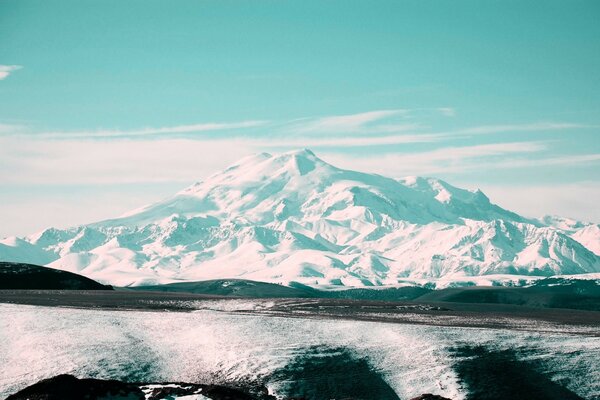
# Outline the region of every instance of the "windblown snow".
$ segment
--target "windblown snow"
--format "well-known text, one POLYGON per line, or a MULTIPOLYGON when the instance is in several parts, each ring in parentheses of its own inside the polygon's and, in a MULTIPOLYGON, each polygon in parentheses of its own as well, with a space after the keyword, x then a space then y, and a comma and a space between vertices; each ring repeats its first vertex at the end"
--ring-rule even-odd
POLYGON ((463 281, 491 282, 495 276, 517 279, 524 277, 600 273, 600 226, 551 217, 539 220, 527 219, 493 204, 482 192, 459 189, 439 179, 412 177, 397 180, 378 175, 339 169, 323 161, 308 149, 274 156, 264 153, 249 157, 163 201, 133 211, 121 217, 68 229, 51 229, 23 238, 8 238, 0 241, 0 260, 29 262, 78 273, 103 282, 119 286, 226 278, 238 278, 285 284, 296 282, 313 286, 376 286, 428 281, 444 282, 463 281))

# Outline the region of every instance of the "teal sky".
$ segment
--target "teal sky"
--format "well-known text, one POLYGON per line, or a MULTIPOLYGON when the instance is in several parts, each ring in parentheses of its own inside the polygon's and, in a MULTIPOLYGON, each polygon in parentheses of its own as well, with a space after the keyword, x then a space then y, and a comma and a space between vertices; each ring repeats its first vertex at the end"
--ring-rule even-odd
POLYGON ((162 1, 0 0, 0 221, 0 236, 30 233, 50 225, 63 226, 105 218, 168 195, 246 155, 258 151, 278 152, 306 146, 334 165, 397 176, 432 174, 464 188, 482 188, 495 202, 529 216, 555 213, 600 223, 600 113, 600 1, 162 1))

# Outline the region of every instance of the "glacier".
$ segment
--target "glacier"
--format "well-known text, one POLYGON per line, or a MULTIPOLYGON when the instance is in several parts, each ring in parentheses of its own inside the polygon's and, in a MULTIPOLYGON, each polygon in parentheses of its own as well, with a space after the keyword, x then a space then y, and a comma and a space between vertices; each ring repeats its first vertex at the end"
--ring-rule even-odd
POLYGON ((66 229, 51 228, 23 238, 10 237, 0 241, 0 260, 27 262, 78 273, 105 283, 120 286, 142 285, 224 278, 248 279, 289 285, 295 283, 324 288, 374 287, 432 283, 439 287, 457 284, 486 284, 526 282, 534 278, 560 275, 600 277, 600 225, 555 217, 530 219, 495 205, 483 192, 460 189, 436 178, 410 177, 398 179, 337 168, 320 159, 309 149, 274 155, 263 153, 250 156, 162 201, 132 211, 120 217, 66 229))
MULTIPOLYGON (((306 356, 325 358, 344 348, 358 359, 364 359, 401 399, 409 399, 421 393, 436 393, 456 400, 470 398, 468 385, 462 382, 456 367, 464 357, 456 354, 455 348, 463 346, 482 346, 493 351, 515 351, 515 369, 535 364, 548 380, 536 383, 546 385, 553 382, 572 391, 582 398, 595 399, 600 392, 599 366, 600 342, 597 336, 512 329, 488 329, 307 318, 280 318, 204 309, 188 312, 148 311, 123 311, 0 304, 0 379, 0 399, 44 378, 67 372, 76 376, 133 381, 175 381, 225 383, 262 382, 280 399, 290 381, 276 373, 306 356)), ((327 376, 335 376, 335 371, 355 379, 361 378, 343 365, 335 365, 327 376)), ((235 300, 217 302, 224 306, 231 305, 235 300)))

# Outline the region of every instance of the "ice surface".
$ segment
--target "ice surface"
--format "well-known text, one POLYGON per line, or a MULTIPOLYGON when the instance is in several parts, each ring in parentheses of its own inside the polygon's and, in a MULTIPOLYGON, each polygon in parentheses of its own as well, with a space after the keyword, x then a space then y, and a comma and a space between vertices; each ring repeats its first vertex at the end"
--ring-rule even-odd
MULTIPOLYGON (((80 377, 113 378, 140 381, 237 382, 258 382, 266 384, 273 393, 278 393, 284 383, 274 378, 276 372, 307 352, 321 351, 325 354, 332 349, 345 349, 357 358, 365 359, 402 399, 428 392, 437 393, 456 400, 463 399, 466 393, 453 368, 457 360, 452 350, 461 345, 481 345, 498 350, 513 349, 520 359, 541 361, 548 376, 585 399, 600 395, 600 338, 565 334, 546 334, 500 330, 429 326, 336 320, 272 317, 217 311, 218 307, 189 313, 87 310, 2 304, 0 311, 0 398, 41 379, 61 373, 70 373, 80 377)), ((239 302, 233 309, 250 309, 251 303, 239 302)))

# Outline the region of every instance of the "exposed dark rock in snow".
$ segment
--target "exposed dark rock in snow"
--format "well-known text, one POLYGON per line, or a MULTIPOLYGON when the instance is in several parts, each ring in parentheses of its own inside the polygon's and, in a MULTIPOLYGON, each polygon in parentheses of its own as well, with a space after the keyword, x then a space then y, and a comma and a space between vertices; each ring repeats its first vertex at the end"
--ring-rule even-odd
POLYGON ((143 400, 145 399, 144 392, 136 385, 113 380, 79 379, 73 376, 64 374, 43 380, 20 391, 8 397, 7 400, 67 400, 96 399, 101 398, 143 400))
POLYGON ((431 394, 427 393, 429 394, 424 394, 420 396, 416 397, 410 400, 452 400, 438 395, 431 394))
POLYGON ((198 399, 204 398, 212 400, 275 400, 275 398, 267 394, 264 388, 256 388, 257 394, 250 394, 241 390, 217 385, 210 385, 186 383, 130 383, 114 380, 86 379, 79 379, 71 375, 64 374, 43 380, 20 391, 8 397, 7 400, 79 400, 84 399, 93 400, 100 399, 147 400, 176 399, 183 396, 202 395, 198 399))

